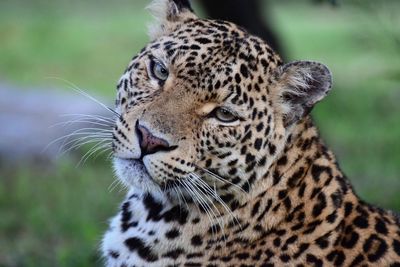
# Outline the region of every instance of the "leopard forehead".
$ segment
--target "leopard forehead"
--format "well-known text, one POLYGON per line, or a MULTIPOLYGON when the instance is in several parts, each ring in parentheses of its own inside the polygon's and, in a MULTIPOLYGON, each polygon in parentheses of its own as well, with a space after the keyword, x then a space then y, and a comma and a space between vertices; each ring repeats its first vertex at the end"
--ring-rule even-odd
MULTIPOLYGON (((185 23, 172 32, 154 40, 141 50, 139 54, 133 58, 119 84, 119 88, 123 86, 132 88, 136 85, 140 86, 139 82, 147 71, 144 66, 150 59, 154 58, 162 62, 174 74, 174 78, 182 80, 189 87, 200 89, 207 89, 208 93, 217 93, 218 89, 227 85, 240 84, 242 80, 260 78, 256 80, 258 84, 263 83, 274 68, 281 64, 281 59, 265 42, 257 37, 250 35, 244 30, 234 24, 225 21, 196 19, 185 23), (125 77, 129 79, 130 84, 123 84, 125 77)), ((252 91, 248 87, 243 90, 252 91)))

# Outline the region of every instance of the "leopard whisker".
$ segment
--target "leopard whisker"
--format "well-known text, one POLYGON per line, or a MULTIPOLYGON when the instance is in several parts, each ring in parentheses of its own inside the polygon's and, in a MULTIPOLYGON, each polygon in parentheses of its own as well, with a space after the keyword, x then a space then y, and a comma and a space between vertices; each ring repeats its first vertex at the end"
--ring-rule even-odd
MULTIPOLYGON (((183 179, 182 178, 181 183, 192 198, 195 203, 199 203, 197 204, 200 205, 205 212, 209 220, 211 226, 214 225, 214 216, 211 214, 214 214, 210 206, 203 199, 198 196, 197 192, 193 191, 192 187, 186 182, 189 180, 183 179)), ((211 227, 212 235, 215 236, 215 233, 213 227, 211 227)), ((200 213, 201 213, 200 209, 199 212, 200 213)))
MULTIPOLYGON (((190 210, 189 207, 189 206, 183 193, 180 186, 178 187, 176 187, 176 189, 180 195, 181 195, 183 200, 186 205, 187 209, 190 210)), ((182 181, 178 181, 180 185, 182 185, 181 182, 182 181)), ((200 213, 200 210, 199 211, 200 213)))
POLYGON ((84 123, 95 124, 99 125, 103 127, 107 127, 111 128, 114 126, 115 122, 114 120, 108 120, 103 118, 103 116, 99 118, 94 115, 84 114, 78 114, 80 115, 72 114, 64 114, 59 116, 64 117, 74 117, 72 119, 54 124, 54 125, 50 126, 50 128, 58 126, 66 127, 75 123, 84 123))
POLYGON ((60 151, 64 149, 64 151, 59 155, 61 156, 67 153, 72 150, 77 149, 87 144, 100 142, 105 141, 109 143, 111 149, 111 141, 109 137, 107 137, 95 135, 91 136, 85 136, 75 139, 71 140, 64 144, 60 147, 60 151))
POLYGON ((106 159, 107 160, 111 160, 112 156, 114 155, 114 151, 112 149, 112 143, 110 144, 111 146, 111 148, 109 153, 107 154, 106 159))
POLYGON ((214 189, 209 185, 202 179, 197 174, 193 173, 192 174, 196 179, 193 181, 199 184, 202 188, 204 190, 210 194, 226 211, 227 212, 229 217, 237 224, 241 230, 242 228, 241 224, 239 221, 234 215, 232 211, 229 207, 221 198, 221 197, 218 195, 217 190, 214 182, 214 189))
POLYGON ((215 182, 214 185, 214 189, 209 185, 199 176, 195 173, 191 173, 190 175, 193 175, 196 179, 193 181, 200 184, 202 184, 201 185, 216 201, 221 204, 228 214, 237 224, 241 229, 241 224, 233 214, 232 210, 229 207, 221 198, 218 194, 216 189, 215 186, 215 182))
MULTIPOLYGON (((94 137, 102 137, 105 139, 110 139, 111 141, 112 136, 112 132, 111 132, 107 130, 98 130, 95 128, 83 128, 77 130, 72 133, 56 139, 55 142, 59 141, 63 139, 64 139, 63 143, 61 144, 61 148, 63 147, 71 141, 70 138, 76 137, 76 138, 72 140, 75 140, 78 138, 87 137, 89 138, 94 137)), ((54 142, 55 141, 51 142, 54 143, 54 142)))
MULTIPOLYGON (((224 224, 222 219, 222 215, 218 208, 215 206, 214 201, 207 196, 207 194, 203 194, 207 201, 209 201, 213 207, 218 213, 218 215, 215 214, 215 217, 214 217, 218 224, 221 230, 222 234, 224 238, 226 237, 224 231, 224 224)), ((197 183, 197 181, 192 177, 189 179, 193 186, 199 189, 199 191, 204 191, 202 192, 207 193, 207 189, 203 188, 201 184, 197 183)))
POLYGON ((57 138, 49 143, 43 150, 44 151, 50 147, 52 145, 62 140, 64 140, 60 147, 60 149, 64 146, 65 142, 70 138, 76 136, 86 135, 97 134, 102 135, 104 134, 104 137, 109 137, 105 135, 106 133, 111 134, 112 132, 105 129, 92 128, 91 127, 87 128, 78 129, 73 132, 57 138))
MULTIPOLYGON (((212 214, 212 216, 219 226, 224 236, 224 230, 223 223, 221 223, 222 219, 222 215, 219 210, 215 205, 213 201, 207 195, 203 194, 201 194, 201 190, 198 185, 195 184, 189 176, 186 180, 193 190, 198 198, 199 198, 205 203, 206 203, 210 210, 212 214), (209 202, 212 206, 212 207, 208 204, 209 202)), ((212 224, 211 227, 212 229, 214 224, 212 224)))
POLYGON ((92 114, 74 113, 69 113, 67 114, 62 114, 61 117, 71 117, 71 116, 80 118, 84 118, 93 119, 99 121, 106 122, 114 125, 116 117, 113 116, 109 117, 97 114, 92 114))
POLYGON ((83 124, 81 123, 99 126, 102 127, 97 129, 103 129, 112 128, 112 126, 111 124, 107 124, 103 122, 99 121, 92 120, 85 118, 81 118, 79 119, 71 120, 57 123, 49 127, 56 127, 58 126, 65 127, 69 126, 73 124, 83 124))
POLYGON ((179 206, 182 207, 182 200, 180 195, 179 194, 178 190, 174 187, 174 188, 171 189, 175 192, 174 193, 176 196, 178 200, 179 206))
POLYGON ((105 143, 99 147, 97 151, 95 151, 93 159, 96 159, 101 155, 105 153, 111 149, 111 143, 109 142, 110 143, 105 143))
POLYGON ((61 78, 57 77, 46 77, 49 79, 53 79, 61 81, 68 85, 71 89, 84 96, 98 104, 102 107, 109 111, 115 115, 120 118, 121 116, 120 114, 113 109, 109 107, 97 99, 86 92, 84 91, 75 84, 71 82, 61 78))
POLYGON ((105 144, 106 140, 104 140, 99 142, 87 151, 78 163, 77 166, 78 166, 85 163, 90 156, 92 156, 97 151, 104 145, 110 145, 107 143, 105 144))
POLYGON ((71 148, 72 145, 73 149, 75 144, 79 146, 83 145, 87 143, 98 141, 104 140, 108 140, 111 141, 109 137, 109 136, 94 134, 90 135, 86 135, 67 141, 69 142, 64 142, 61 148, 63 148, 62 149, 67 147, 71 148), (87 142, 86 141, 87 139, 87 142))
POLYGON ((107 190, 111 193, 113 191, 114 191, 117 186, 121 186, 125 187, 127 186, 123 184, 120 180, 121 179, 114 179, 114 180, 110 185, 107 190))
POLYGON ((239 186, 233 183, 225 178, 224 178, 217 174, 213 172, 208 169, 202 167, 194 164, 194 168, 195 167, 209 175, 213 178, 214 178, 222 183, 227 183, 233 186, 235 190, 236 188, 244 193, 248 193, 239 186))

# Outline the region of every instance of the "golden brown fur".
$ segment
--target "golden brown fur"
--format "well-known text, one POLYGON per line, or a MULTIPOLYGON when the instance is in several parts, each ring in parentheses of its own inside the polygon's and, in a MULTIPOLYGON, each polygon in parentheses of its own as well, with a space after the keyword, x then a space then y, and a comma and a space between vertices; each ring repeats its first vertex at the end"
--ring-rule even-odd
POLYGON ((317 62, 301 61, 284 64, 265 42, 228 22, 197 19, 186 0, 163 0, 160 5, 165 9, 157 11, 161 19, 152 34, 153 40, 130 63, 118 86, 117 109, 119 115, 113 135, 116 173, 131 189, 118 214, 111 222, 110 230, 104 236, 102 248, 108 266, 400 266, 400 222, 392 212, 381 210, 361 201, 339 168, 334 155, 323 143, 309 116, 310 109, 331 90, 331 75, 327 67, 317 62))

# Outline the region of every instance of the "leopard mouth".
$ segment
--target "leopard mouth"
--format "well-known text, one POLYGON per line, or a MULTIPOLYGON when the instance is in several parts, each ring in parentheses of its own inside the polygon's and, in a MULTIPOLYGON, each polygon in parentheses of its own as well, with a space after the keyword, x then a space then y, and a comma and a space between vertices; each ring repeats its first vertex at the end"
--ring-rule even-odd
POLYGON ((141 173, 145 173, 150 176, 145 165, 144 166, 143 159, 141 158, 139 159, 126 159, 128 162, 129 166, 137 168, 137 170, 141 172, 141 173))
POLYGON ((181 185, 176 181, 165 181, 161 184, 156 181, 149 173, 145 165, 141 159, 126 159, 115 157, 113 161, 114 169, 119 180, 129 188, 137 192, 148 193, 156 193, 168 198, 170 202, 179 203, 183 197, 186 203, 190 202, 190 196, 180 189, 181 185), (178 195, 177 190, 182 193, 178 195))

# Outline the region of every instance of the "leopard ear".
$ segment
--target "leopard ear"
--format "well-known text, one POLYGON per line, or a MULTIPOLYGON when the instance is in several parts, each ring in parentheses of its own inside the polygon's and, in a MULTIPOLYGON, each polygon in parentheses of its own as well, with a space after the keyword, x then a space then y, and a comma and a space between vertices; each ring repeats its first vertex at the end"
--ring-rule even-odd
POLYGON ((318 62, 304 61, 296 61, 284 65, 278 68, 276 79, 277 77, 279 99, 281 104, 280 106, 284 116, 284 124, 287 126, 291 125, 308 114, 312 109, 316 103, 323 99, 327 95, 331 88, 332 84, 332 76, 330 70, 324 65, 318 62))
POLYGON ((189 0, 154 0, 148 7, 148 8, 155 18, 157 22, 149 26, 149 35, 152 40, 169 33, 176 29, 179 24, 183 23, 188 20, 197 18, 192 9, 189 0))

